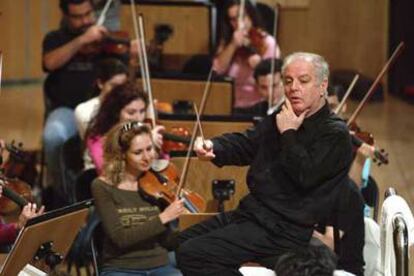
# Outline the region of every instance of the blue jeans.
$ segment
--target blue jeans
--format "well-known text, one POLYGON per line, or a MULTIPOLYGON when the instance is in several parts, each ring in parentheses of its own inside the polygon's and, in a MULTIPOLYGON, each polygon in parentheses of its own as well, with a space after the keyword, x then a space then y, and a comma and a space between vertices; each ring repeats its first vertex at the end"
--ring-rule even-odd
POLYGON ((128 269, 112 268, 103 268, 101 273, 98 275, 103 276, 130 276, 134 275, 141 276, 181 276, 182 274, 178 269, 173 266, 169 264, 167 265, 151 269, 143 270, 128 269))
POLYGON ((73 110, 66 107, 60 107, 53 110, 48 116, 44 127, 43 138, 43 143, 46 163, 47 165, 47 184, 52 186, 55 191, 62 192, 65 183, 64 176, 65 166, 62 160, 62 148, 65 142, 77 135, 77 128, 73 110))

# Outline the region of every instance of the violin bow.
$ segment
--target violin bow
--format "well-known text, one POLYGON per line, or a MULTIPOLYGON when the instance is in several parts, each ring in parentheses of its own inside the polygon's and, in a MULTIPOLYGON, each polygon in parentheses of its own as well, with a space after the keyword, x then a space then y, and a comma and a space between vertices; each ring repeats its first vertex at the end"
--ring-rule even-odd
MULTIPOLYGON (((192 134, 189 146, 184 164, 182 169, 180 178, 179 183, 177 187, 176 196, 179 197, 180 195, 188 174, 188 170, 191 158, 190 159, 191 155, 194 144, 197 134, 198 126, 196 122, 193 127, 192 134)), ((213 67, 211 67, 207 80, 200 105, 199 116, 204 112, 205 107, 206 103, 210 90, 212 77, 213 75, 213 67)))
POLYGON ((340 103, 334 111, 335 114, 339 114, 341 111, 344 105, 352 91, 356 83, 359 78, 359 74, 356 74, 353 79, 346 92, 340 103))
MULTIPOLYGON (((271 74, 271 81, 269 89, 268 102, 268 106, 267 115, 268 113, 268 116, 272 109, 273 103, 274 86, 275 80, 274 71, 275 73, 275 62, 277 46, 277 43, 275 43, 274 48, 274 55, 272 59, 271 60, 271 70, 270 68, 271 74)), ((273 23, 273 34, 272 34, 276 42, 277 29, 278 25, 278 5, 276 4, 274 8, 274 13, 275 15, 273 23)))
POLYGON ((141 37, 139 31, 138 22, 136 14, 135 2, 136 1, 132 0, 130 2, 132 21, 133 19, 133 25, 135 37, 139 42, 139 44, 137 44, 137 49, 138 57, 140 65, 141 77, 143 84, 143 89, 146 94, 148 92, 146 80, 146 75, 145 68, 141 65, 144 63, 143 60, 143 55, 142 50, 140 45, 143 44, 145 45, 145 39, 142 43, 141 41, 141 37))
POLYGON ((196 115, 196 121, 202 140, 204 149, 205 148, 208 148, 206 147, 205 138, 202 127, 200 117, 196 103, 193 103, 194 110, 196 115))
POLYGON ((241 0, 240 3, 239 7, 238 22, 238 29, 244 28, 244 18, 245 4, 245 0, 241 0))
POLYGON ((140 64, 141 76, 143 87, 144 92, 148 95, 149 103, 149 116, 151 119, 151 121, 154 128, 156 125, 156 116, 153 98, 152 89, 150 81, 150 75, 147 55, 145 43, 145 39, 144 24, 143 15, 139 14, 137 19, 136 13, 135 0, 131 0, 130 5, 131 3, 131 10, 135 35, 139 42, 138 49, 138 56, 140 64))
POLYGON ((400 43, 394 51, 393 53, 387 62, 382 69, 364 97, 356 109, 348 120, 347 125, 350 126, 355 120, 361 111, 366 102, 367 102, 372 95, 380 81, 389 68, 390 66, 401 53, 404 48, 404 42, 400 42, 400 43))
POLYGON ((107 0, 107 2, 105 4, 104 8, 103 8, 99 17, 96 23, 96 25, 101 26, 102 26, 106 19, 106 15, 112 2, 112 0, 107 0))

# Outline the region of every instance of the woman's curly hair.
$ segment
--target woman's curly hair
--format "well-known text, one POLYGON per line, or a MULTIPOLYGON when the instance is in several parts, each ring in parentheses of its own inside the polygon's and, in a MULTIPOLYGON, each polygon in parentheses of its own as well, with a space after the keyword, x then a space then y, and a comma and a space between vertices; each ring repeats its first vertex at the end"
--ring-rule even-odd
POLYGON ((86 137, 102 136, 106 134, 113 126, 119 122, 121 110, 130 103, 135 100, 141 99, 145 103, 145 107, 148 106, 148 99, 145 93, 143 93, 134 83, 128 82, 114 88, 108 95, 106 95, 96 115, 90 122, 86 133, 86 137))

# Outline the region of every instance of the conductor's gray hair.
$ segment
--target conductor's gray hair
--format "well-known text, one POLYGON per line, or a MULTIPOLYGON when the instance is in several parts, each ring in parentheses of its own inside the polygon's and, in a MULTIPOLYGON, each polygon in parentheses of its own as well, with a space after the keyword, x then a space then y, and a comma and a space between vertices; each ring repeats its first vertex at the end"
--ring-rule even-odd
POLYGON ((297 60, 303 60, 308 62, 312 64, 315 69, 315 73, 316 77, 320 84, 323 80, 328 80, 329 76, 329 66, 325 59, 321 56, 316 54, 304 52, 296 52, 287 56, 284 60, 282 68, 282 75, 285 75, 285 71, 288 66, 293 62, 297 60))

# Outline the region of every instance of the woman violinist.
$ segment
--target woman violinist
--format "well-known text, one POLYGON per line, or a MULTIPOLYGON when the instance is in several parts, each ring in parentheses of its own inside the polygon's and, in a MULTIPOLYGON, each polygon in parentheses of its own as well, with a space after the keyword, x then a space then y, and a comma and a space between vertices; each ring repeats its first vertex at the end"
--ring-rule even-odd
MULTIPOLYGON (((138 89, 136 85, 128 82, 128 83, 115 87, 104 99, 96 115, 91 121, 86 134, 86 145, 99 175, 101 173, 103 162, 103 145, 106 134, 116 123, 132 120, 143 122, 146 117, 146 112, 148 104, 148 100, 146 95, 138 89)), ((154 142, 156 147, 160 148, 162 144, 162 137, 161 132, 165 128, 161 126, 157 126, 152 130, 154 142)))
POLYGON ((182 275, 179 271, 169 264, 167 250, 163 243, 172 237, 168 224, 184 212, 183 200, 175 200, 166 208, 162 212, 158 207, 145 200, 140 191, 140 178, 148 172, 154 157, 154 145, 152 139, 151 131, 147 125, 136 121, 130 121, 117 124, 107 135, 104 147, 104 155, 103 174, 92 183, 92 191, 97 211, 101 218, 104 232, 103 245, 103 269, 101 275, 182 275))
POLYGON ((262 97, 256 88, 253 73, 256 66, 262 59, 276 57, 280 57, 280 51, 273 37, 260 28, 259 17, 254 6, 247 0, 245 2, 245 7, 241 7, 241 2, 244 2, 239 0, 229 0, 225 8, 225 14, 222 23, 222 30, 217 52, 213 62, 213 69, 220 74, 227 75, 235 79, 235 112, 239 113, 243 113, 243 109, 251 107, 261 101, 262 97))

